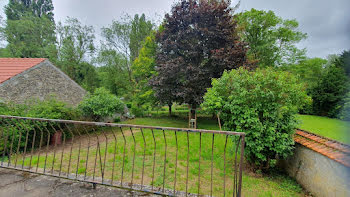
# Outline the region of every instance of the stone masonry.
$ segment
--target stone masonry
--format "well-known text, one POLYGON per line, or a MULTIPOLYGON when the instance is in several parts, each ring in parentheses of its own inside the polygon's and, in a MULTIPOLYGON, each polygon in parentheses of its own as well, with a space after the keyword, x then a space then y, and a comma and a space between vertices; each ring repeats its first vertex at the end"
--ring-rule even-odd
POLYGON ((43 100, 49 96, 54 95, 57 99, 66 103, 72 106, 78 105, 85 95, 86 91, 61 71, 53 65, 47 59, 41 63, 19 74, 0 84, 0 99, 4 100, 5 102, 24 103, 26 100, 36 98, 43 100))

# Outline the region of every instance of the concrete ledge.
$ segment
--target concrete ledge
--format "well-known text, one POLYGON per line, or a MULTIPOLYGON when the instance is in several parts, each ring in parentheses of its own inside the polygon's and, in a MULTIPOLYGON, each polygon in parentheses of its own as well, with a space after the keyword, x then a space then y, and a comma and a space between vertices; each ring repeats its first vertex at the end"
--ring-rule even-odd
POLYGON ((31 173, 14 170, 0 168, 0 197, 57 197, 65 196, 70 197, 93 197, 128 196, 154 196, 148 194, 119 189, 113 187, 109 187, 97 185, 97 189, 93 189, 92 184, 78 182, 47 176, 33 174, 31 173))

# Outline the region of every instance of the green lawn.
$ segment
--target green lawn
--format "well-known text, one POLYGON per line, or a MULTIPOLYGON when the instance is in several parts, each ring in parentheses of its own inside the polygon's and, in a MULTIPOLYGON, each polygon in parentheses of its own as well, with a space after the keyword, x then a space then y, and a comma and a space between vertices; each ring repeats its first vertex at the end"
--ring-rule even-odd
POLYGON ((298 115, 300 122, 299 128, 316 134, 336 140, 345 143, 350 144, 350 122, 338 120, 339 119, 333 119, 325 117, 316 116, 310 115, 298 115))

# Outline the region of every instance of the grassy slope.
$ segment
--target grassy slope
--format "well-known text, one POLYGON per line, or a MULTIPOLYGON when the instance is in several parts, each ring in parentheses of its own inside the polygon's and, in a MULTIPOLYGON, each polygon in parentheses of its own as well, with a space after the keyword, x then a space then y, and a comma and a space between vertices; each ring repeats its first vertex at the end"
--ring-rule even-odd
MULTIPOLYGON (((301 187, 292 179, 284 175, 278 174, 273 175, 269 176, 257 177, 250 174, 244 173, 243 178, 243 194, 246 196, 304 196, 301 187)), ((155 117, 157 118, 138 118, 124 122, 122 122, 128 124, 151 125, 156 126, 179 127, 187 127, 187 120, 188 119, 184 118, 155 117)), ((216 121, 208 118, 199 118, 198 123, 199 129, 213 129, 217 130, 218 126, 216 121)))
POLYGON ((300 125, 299 124, 300 129, 302 129, 323 136, 345 143, 350 144, 350 122, 342 121, 337 119, 333 119, 325 117, 316 116, 308 115, 299 115, 300 125))

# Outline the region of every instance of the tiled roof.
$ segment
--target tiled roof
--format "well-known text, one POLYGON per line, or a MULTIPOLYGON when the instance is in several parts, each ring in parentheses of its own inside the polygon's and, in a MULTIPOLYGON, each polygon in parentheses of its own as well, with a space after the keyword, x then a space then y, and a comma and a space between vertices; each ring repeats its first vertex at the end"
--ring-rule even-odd
POLYGON ((45 58, 0 58, 0 84, 9 79, 38 64, 47 59, 45 58))
POLYGON ((295 135, 294 138, 295 142, 296 142, 304 146, 325 156, 348 167, 350 167, 350 145, 345 144, 320 136, 317 135, 306 131, 301 130, 297 130, 295 135))

